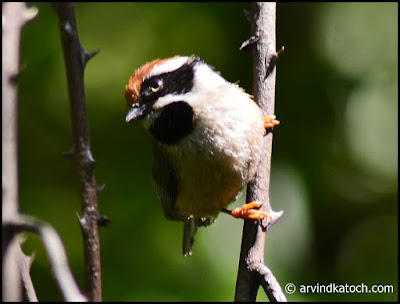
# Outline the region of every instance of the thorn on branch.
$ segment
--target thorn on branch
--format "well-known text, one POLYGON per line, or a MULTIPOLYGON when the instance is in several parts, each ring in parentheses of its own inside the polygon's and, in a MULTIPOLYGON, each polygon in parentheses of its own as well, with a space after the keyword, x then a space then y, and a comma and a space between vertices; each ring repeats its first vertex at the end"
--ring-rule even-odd
POLYGON ((62 153, 63 155, 64 156, 70 159, 74 159, 74 146, 72 146, 71 149, 62 153))
POLYGON ((73 40, 73 32, 72 27, 69 21, 65 21, 62 25, 61 28, 63 29, 63 33, 70 42, 73 40))
POLYGON ((107 216, 103 215, 99 215, 98 218, 98 225, 101 226, 108 228, 109 223, 111 223, 111 218, 110 220, 107 216))
POLYGON ((21 76, 21 70, 9 76, 9 82, 12 86, 16 86, 20 76, 21 76))
POLYGON ((251 14, 249 10, 243 9, 243 12, 247 21, 250 23, 251 23, 251 14))
POLYGON ((19 79, 25 70, 26 69, 26 65, 22 65, 16 73, 10 75, 9 78, 9 83, 13 86, 17 85, 17 83, 19 79))
POLYGON ((243 42, 239 49, 241 51, 248 51, 250 48, 251 47, 260 40, 260 36, 251 36, 250 38, 243 42))
POLYGON ((93 52, 89 52, 82 48, 81 53, 83 65, 83 67, 85 67, 88 61, 94 57, 94 56, 98 54, 100 50, 99 49, 93 52))
POLYGON ((33 252, 31 256, 26 255, 22 250, 23 249, 19 248, 19 264, 21 273, 22 283, 24 291, 24 297, 30 302, 38 302, 37 296, 32 281, 30 274, 30 270, 32 265, 35 254, 35 252, 33 252))
POLYGON ((101 185, 97 185, 96 183, 96 189, 97 195, 98 197, 100 193, 104 190, 105 186, 105 184, 101 185))
POLYGON ((284 46, 282 46, 280 50, 277 52, 273 52, 269 57, 269 61, 266 56, 265 60, 266 70, 266 74, 264 80, 271 74, 276 66, 279 56, 283 53, 284 49, 284 46))
POLYGON ((271 218, 271 220, 267 218, 263 219, 264 222, 263 223, 262 227, 263 231, 265 231, 269 230, 272 226, 272 225, 276 223, 283 214, 284 212, 283 210, 276 212, 271 210, 271 212, 269 212, 269 214, 271 218), (267 223, 264 221, 268 221, 267 223), (263 224, 266 223, 266 225, 263 224))
POLYGON ((81 228, 83 234, 87 233, 88 228, 88 224, 84 213, 82 217, 80 217, 78 212, 77 211, 77 215, 81 228))
POLYGON ((36 255, 36 251, 34 250, 30 256, 24 254, 25 258, 26 261, 29 267, 29 269, 30 269, 32 265, 36 255))
POLYGON ((91 152, 89 148, 86 148, 84 153, 85 153, 84 157, 82 159, 82 166, 87 169, 92 171, 94 169, 96 162, 92 156, 91 152))
POLYGON ((26 7, 26 8, 23 13, 23 15, 25 23, 26 23, 32 20, 38 15, 39 11, 37 7, 26 7))

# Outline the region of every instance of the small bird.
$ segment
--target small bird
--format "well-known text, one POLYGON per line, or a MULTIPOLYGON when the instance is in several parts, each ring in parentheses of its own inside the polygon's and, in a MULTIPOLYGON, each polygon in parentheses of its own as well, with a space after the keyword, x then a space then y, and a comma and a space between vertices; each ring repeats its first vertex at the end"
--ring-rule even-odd
POLYGON ((225 208, 236 199, 240 191, 254 177, 261 155, 263 137, 266 133, 266 129, 271 129, 280 122, 274 116, 264 117, 260 108, 245 91, 236 84, 228 82, 214 68, 195 56, 176 56, 168 59, 156 59, 143 65, 133 73, 126 88, 125 97, 130 108, 126 116, 126 123, 144 118, 144 127, 151 133, 153 140, 152 146, 154 158, 152 172, 155 191, 161 201, 165 217, 170 220, 182 221, 184 225, 182 248, 184 256, 191 255, 194 238, 197 227, 211 225, 221 210, 237 218, 258 220, 270 216, 266 213, 256 209, 261 206, 261 202, 251 202, 233 210, 225 208))

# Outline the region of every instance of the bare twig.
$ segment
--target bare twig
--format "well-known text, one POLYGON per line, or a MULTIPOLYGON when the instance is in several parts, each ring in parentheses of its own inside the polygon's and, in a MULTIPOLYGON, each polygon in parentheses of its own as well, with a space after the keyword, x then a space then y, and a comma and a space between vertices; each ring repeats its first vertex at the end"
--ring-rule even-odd
POLYGON ((90 54, 83 49, 79 39, 76 20, 75 8, 75 4, 70 2, 53 4, 59 18, 64 58, 66 70, 74 137, 74 156, 77 167, 81 189, 82 206, 83 214, 79 219, 83 234, 85 262, 86 282, 87 295, 91 301, 101 301, 102 296, 101 291, 100 245, 98 230, 98 224, 99 214, 97 200, 97 193, 96 184, 93 172, 95 163, 91 153, 90 146, 89 128, 86 110, 85 91, 83 77, 84 69, 87 62, 95 54, 90 54))
MULTIPOLYGON (((272 135, 270 131, 264 138, 263 154, 255 178, 248 184, 246 202, 257 201, 263 201, 262 210, 271 215, 271 222, 266 218, 257 224, 249 220, 245 220, 244 226, 235 297, 235 301, 255 301, 259 285, 263 286, 264 290, 271 301, 287 301, 279 284, 269 269, 264 263, 265 234, 283 213, 273 211, 270 205, 269 193, 272 143, 272 135)), ((272 116, 274 112, 275 86, 275 67, 278 54, 275 50, 275 13, 276 7, 275 3, 257 3, 253 4, 251 15, 252 19, 252 37, 242 48, 251 48, 253 56, 253 96, 265 115, 272 116)))
POLYGON ((21 216, 14 221, 10 221, 3 225, 3 229, 12 233, 16 233, 24 231, 29 231, 39 235, 44 243, 47 252, 54 276, 62 293, 65 300, 68 301, 86 301, 86 298, 81 293, 73 277, 68 265, 67 258, 62 242, 56 231, 47 223, 41 222, 34 218, 29 216, 21 216))
POLYGON ((35 252, 30 256, 25 255, 19 245, 18 250, 18 252, 20 268, 22 280, 24 291, 27 301, 32 302, 38 302, 38 300, 36 294, 30 274, 30 269, 35 256, 35 252))
MULTIPOLYGON (((3 3, 2 6, 2 223, 6 223, 15 219, 18 215, 19 204, 18 203, 18 165, 17 158, 18 154, 17 137, 18 132, 17 123, 17 79, 20 73, 19 61, 20 39, 21 30, 25 23, 34 18, 37 13, 37 9, 25 7, 25 3, 3 3)), ((19 266, 18 253, 20 246, 14 236, 2 230, 2 301, 20 301, 22 298, 21 277, 19 266)))

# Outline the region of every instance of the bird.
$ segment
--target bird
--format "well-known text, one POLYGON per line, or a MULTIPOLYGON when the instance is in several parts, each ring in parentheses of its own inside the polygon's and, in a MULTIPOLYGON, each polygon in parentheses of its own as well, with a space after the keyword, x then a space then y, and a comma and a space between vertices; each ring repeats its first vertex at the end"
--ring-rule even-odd
POLYGON ((258 209, 262 203, 254 201, 233 210, 225 209, 231 202, 235 201, 243 187, 254 177, 262 152, 263 138, 267 131, 280 123, 275 116, 264 116, 262 111, 249 94, 236 83, 229 82, 212 66, 196 56, 182 56, 178 55, 170 58, 152 60, 134 71, 126 85, 125 96, 129 109, 126 115, 126 122, 142 120, 146 130, 151 133, 153 158, 152 175, 155 192, 160 200, 165 217, 170 220, 183 222, 182 252, 184 256, 191 255, 194 242, 194 237, 198 227, 211 225, 221 211, 237 218, 256 220, 271 216, 258 209))

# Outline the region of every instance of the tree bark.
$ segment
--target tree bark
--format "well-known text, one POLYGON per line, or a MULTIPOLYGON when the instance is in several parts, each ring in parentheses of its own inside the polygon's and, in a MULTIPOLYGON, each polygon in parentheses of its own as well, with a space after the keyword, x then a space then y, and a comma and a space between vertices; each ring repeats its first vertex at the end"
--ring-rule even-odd
POLYGON ((100 251, 100 245, 98 227, 99 215, 97 199, 97 187, 93 171, 94 171, 95 161, 92 156, 90 148, 90 140, 86 106, 85 92, 83 75, 85 66, 87 62, 94 54, 89 53, 84 50, 79 40, 75 10, 75 3, 59 3, 54 5, 60 21, 60 26, 67 80, 74 139, 73 152, 78 171, 78 175, 81 188, 81 194, 83 215, 79 219, 82 231, 84 244, 85 267, 86 279, 86 289, 89 300, 94 301, 101 301, 102 297, 101 282, 100 251))
MULTIPOLYGON (((235 301, 256 301, 258 287, 262 285, 270 301, 287 301, 277 281, 272 273, 264 263, 264 253, 266 233, 275 221, 281 216, 283 212, 274 212, 271 207, 269 196, 272 144, 272 132, 268 132, 264 138, 263 153, 256 175, 247 188, 246 202, 259 201, 263 203, 261 210, 271 215, 272 220, 266 218, 256 223, 250 220, 245 220, 244 225, 235 296, 235 301)), ((266 116, 272 116, 274 112, 275 88, 275 67, 278 54, 275 51, 275 30, 276 8, 275 3, 262 3, 258 2, 253 4, 251 14, 252 37, 244 43, 241 48, 251 48, 253 60, 253 94, 255 100, 266 116)))

